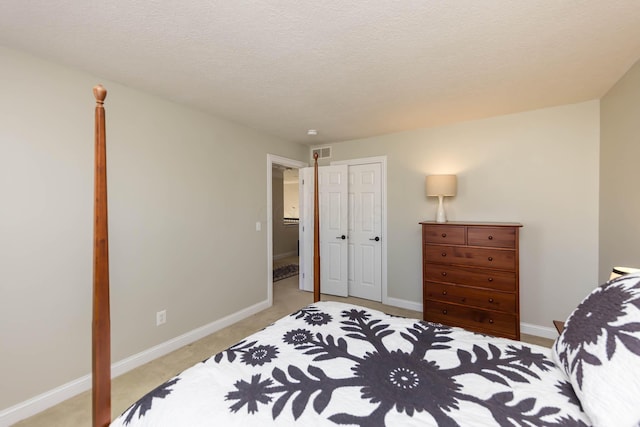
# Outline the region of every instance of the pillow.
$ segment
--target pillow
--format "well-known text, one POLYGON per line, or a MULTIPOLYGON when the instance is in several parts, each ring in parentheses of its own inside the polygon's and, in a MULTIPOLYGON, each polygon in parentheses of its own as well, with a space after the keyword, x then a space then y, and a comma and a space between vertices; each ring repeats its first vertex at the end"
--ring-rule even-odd
POLYGON ((585 411, 595 425, 609 427, 640 426, 640 273, 633 273, 610 281, 592 291, 570 315, 561 334, 555 342, 552 353, 557 365, 566 373, 585 411))

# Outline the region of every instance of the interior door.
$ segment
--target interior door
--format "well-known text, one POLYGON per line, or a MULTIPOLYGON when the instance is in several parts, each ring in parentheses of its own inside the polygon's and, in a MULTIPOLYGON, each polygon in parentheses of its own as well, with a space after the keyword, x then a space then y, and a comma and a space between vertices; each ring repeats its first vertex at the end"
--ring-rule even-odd
MULTIPOLYGON (((347 193, 348 185, 348 167, 344 165, 318 167, 319 183, 320 231, 320 260, 321 266, 320 277, 322 293, 348 297, 348 257, 347 253, 348 221, 347 193)), ((301 270, 302 274, 300 288, 306 290, 313 290, 313 267, 312 263, 313 255, 313 168, 305 168, 300 171, 303 177, 302 186, 303 224, 301 224, 304 244, 301 248, 301 270)))
POLYGON ((382 296, 381 268, 382 264, 382 203, 381 196, 382 188, 380 163, 349 165, 349 180, 348 195, 349 217, 348 262, 349 266, 348 281, 348 293, 352 296, 381 302, 382 296))
POLYGON ((318 172, 319 178, 320 228, 320 257, 321 261, 320 280, 322 293, 340 296, 348 297, 348 258, 347 254, 348 218, 347 198, 348 182, 348 168, 345 164, 337 166, 328 166, 320 168, 318 172))

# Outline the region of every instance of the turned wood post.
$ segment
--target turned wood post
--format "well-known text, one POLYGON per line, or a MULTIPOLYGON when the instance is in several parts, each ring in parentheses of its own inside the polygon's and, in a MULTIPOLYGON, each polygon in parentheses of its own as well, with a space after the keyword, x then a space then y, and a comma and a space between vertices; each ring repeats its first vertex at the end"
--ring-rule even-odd
POLYGON ((319 198, 318 165, 318 154, 314 153, 313 158, 314 156, 314 302, 320 301, 320 241, 319 243, 320 236, 319 213, 319 198))
POLYGON ((106 143, 105 126, 105 113, 103 105, 107 92, 102 86, 98 85, 92 89, 96 99, 95 114, 95 159, 94 204, 94 235, 93 258, 93 311, 92 334, 92 397, 93 427, 99 427, 109 426, 111 417, 110 319, 109 288, 108 230, 107 211, 106 143))

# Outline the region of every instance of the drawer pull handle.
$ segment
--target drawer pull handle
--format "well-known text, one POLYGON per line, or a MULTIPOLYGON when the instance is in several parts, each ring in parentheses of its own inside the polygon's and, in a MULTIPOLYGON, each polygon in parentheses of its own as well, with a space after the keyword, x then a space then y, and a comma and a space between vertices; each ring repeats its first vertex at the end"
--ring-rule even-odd
POLYGON ((493 298, 489 298, 488 302, 489 300, 489 303, 493 303, 494 301, 494 299, 493 298))
POLYGON ((488 238, 489 240, 493 240, 493 236, 491 235, 489 235, 488 238))
POLYGON ((443 292, 442 290, 442 295, 447 295, 447 291, 445 289, 443 292))
POLYGON ((443 233, 441 234, 442 238, 446 238, 447 234, 445 233, 443 233))
POLYGON ((493 257, 488 257, 488 261, 493 261, 493 257))
POLYGON ((444 277, 448 276, 447 275, 447 272, 443 272, 440 274, 444 277))
POLYGON ((444 252, 442 252, 441 255, 442 257, 446 257, 447 254, 444 252))
POLYGON ((488 280, 489 282, 493 282, 494 279, 491 277, 489 277, 488 280))
POLYGON ((493 319, 489 319, 489 323, 492 324, 494 323, 494 320, 493 319))
POLYGON ((442 312, 445 316, 447 314, 447 310, 445 309, 443 309, 442 312))

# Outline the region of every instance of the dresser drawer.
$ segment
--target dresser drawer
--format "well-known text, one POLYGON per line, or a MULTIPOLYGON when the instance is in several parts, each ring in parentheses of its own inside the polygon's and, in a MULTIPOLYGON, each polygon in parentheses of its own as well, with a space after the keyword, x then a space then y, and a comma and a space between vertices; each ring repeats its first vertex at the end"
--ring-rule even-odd
POLYGON ((467 232, 467 241, 470 246, 482 246, 508 248, 516 248, 516 228, 490 227, 468 227, 467 232))
POLYGON ((423 225, 423 242, 441 244, 465 244, 465 227, 461 226, 437 225, 423 225))
POLYGON ((438 302, 430 300, 425 300, 424 315, 424 320, 440 323, 451 326, 457 326, 477 332, 513 338, 517 338, 516 319, 516 315, 496 312, 438 302))
POLYGON ((505 291, 516 291, 516 276, 515 272, 488 270, 473 268, 458 267, 449 265, 424 263, 424 281, 446 282, 505 291))
POLYGON ((476 288, 444 284, 440 283, 426 282, 424 285, 424 298, 449 303, 461 304, 474 307, 495 310, 510 313, 515 313, 516 309, 515 293, 506 293, 476 288))
POLYGON ((430 263, 454 264, 478 267, 492 268, 515 271, 516 265, 515 251, 499 249, 469 247, 457 246, 448 246, 444 245, 436 246, 424 245, 424 260, 430 263))

